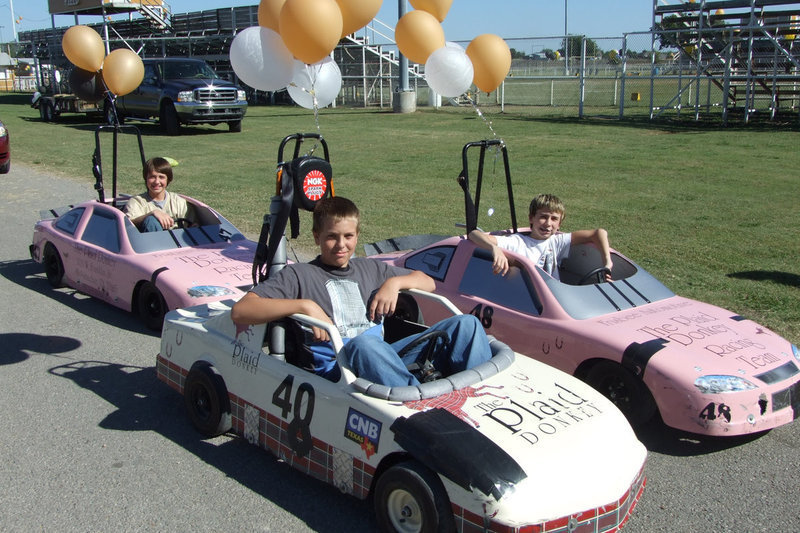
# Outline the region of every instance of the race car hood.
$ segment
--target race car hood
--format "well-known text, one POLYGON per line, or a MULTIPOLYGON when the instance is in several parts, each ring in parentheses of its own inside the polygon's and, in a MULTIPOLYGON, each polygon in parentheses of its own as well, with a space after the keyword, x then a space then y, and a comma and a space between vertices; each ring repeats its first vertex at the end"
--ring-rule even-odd
POLYGON ((256 243, 245 240, 240 240, 229 243, 210 244, 197 247, 159 251, 142 255, 142 260, 150 264, 156 284, 171 304, 169 294, 178 301, 169 307, 184 307, 219 299, 223 297, 237 297, 252 286, 252 265, 256 243))
POLYGON ((637 375, 646 376, 648 367, 655 363, 674 372, 691 372, 689 383, 698 375, 731 375, 763 379, 764 375, 786 365, 794 366, 796 362, 789 342, 777 334, 753 321, 725 309, 683 297, 676 296, 655 303, 581 322, 582 333, 602 344, 613 344, 614 350, 622 354, 622 363, 637 375))
POLYGON ((581 510, 596 509, 622 499, 641 476, 647 450, 637 439, 626 419, 605 397, 573 377, 529 358, 517 356, 512 366, 473 387, 466 387, 438 397, 402 403, 406 407, 419 412, 397 419, 391 427, 396 442, 413 456, 492 507, 509 523, 530 523, 533 515, 543 522, 581 510))

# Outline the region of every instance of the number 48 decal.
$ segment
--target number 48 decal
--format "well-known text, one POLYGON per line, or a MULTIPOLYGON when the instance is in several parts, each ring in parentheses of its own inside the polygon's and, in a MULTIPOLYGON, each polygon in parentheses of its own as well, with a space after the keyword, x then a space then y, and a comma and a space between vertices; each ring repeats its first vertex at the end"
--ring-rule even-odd
POLYGON ((299 385, 292 401, 292 395, 294 376, 289 374, 275 390, 272 397, 272 404, 281 409, 281 417, 286 419, 291 411, 294 415, 287 427, 287 437, 290 448, 300 457, 306 456, 311 450, 313 445, 310 426, 315 404, 315 393, 311 384, 304 382, 299 385), (305 408, 302 407, 305 401, 305 408))
POLYGON ((727 422, 731 422, 731 416, 730 407, 722 402, 718 405, 713 402, 711 402, 700 412, 699 417, 708 420, 714 420, 719 417, 723 417, 727 422))
POLYGON ((494 310, 492 306, 486 306, 479 304, 468 312, 480 319, 482 326, 487 329, 491 327, 492 323, 492 319, 494 310))

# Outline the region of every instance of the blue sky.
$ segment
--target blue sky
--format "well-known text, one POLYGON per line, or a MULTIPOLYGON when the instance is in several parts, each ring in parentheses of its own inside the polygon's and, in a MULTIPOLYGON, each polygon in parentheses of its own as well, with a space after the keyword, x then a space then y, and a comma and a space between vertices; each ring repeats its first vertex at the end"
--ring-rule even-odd
MULTIPOLYGON (((467 41, 482 33, 492 33, 505 38, 534 37, 544 37, 562 35, 564 31, 564 0, 455 0, 443 24, 446 39, 452 41, 467 41)), ((652 2, 648 0, 566 0, 568 9, 568 29, 570 34, 584 34, 590 37, 616 37, 628 32, 649 30, 652 22, 652 2)), ((52 27, 47 0, 0 0, 0 41, 9 41, 13 39, 11 3, 14 9, 14 15, 22 19, 16 31, 46 28, 52 27)), ((259 0, 165 0, 175 13, 181 13, 228 7, 257 5, 259 0)), ((397 20, 398 0, 384 0, 378 19, 393 27, 397 20)), ((55 17, 56 26, 70 26, 75 20, 70 16, 60 15, 55 17)), ((79 18, 80 23, 98 22, 100 17, 84 16, 79 18)), ((408 10, 414 9, 408 3, 408 10)))

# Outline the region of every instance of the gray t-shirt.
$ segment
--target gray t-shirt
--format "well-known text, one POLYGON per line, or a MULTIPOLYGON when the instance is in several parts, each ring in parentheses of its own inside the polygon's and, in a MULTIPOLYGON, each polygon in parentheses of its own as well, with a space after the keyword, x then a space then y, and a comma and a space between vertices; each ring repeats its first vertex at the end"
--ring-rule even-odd
MULTIPOLYGON (((366 258, 351 258, 348 267, 342 269, 325 265, 318 257, 309 263, 296 263, 288 265, 273 276, 260 283, 250 291, 260 296, 267 298, 298 299, 309 299, 317 303, 332 320, 343 338, 351 338, 365 331, 375 325, 367 316, 368 303, 372 295, 389 278, 410 273, 408 269, 397 267, 376 259, 366 258)), ((312 362, 307 360, 302 366, 318 369, 321 361, 312 362)), ((303 344, 310 344, 307 335, 303 344)), ((312 355, 305 350, 307 356, 312 355)))

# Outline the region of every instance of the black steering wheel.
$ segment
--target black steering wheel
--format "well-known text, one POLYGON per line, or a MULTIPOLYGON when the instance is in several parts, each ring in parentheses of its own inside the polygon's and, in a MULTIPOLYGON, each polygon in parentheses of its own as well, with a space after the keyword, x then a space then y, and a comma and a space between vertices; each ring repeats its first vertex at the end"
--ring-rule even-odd
POLYGON ((190 227, 193 223, 190 219, 183 217, 179 217, 174 219, 175 224, 179 227, 177 228, 184 229, 190 227))
POLYGON ((597 281, 591 284, 598 283, 602 283, 606 281, 605 274, 611 275, 611 270, 604 266, 593 269, 582 277, 578 283, 578 285, 586 285, 588 281, 590 281, 593 276, 597 276, 597 281))
POLYGON ((414 348, 424 343, 427 343, 413 363, 407 364, 407 369, 422 383, 433 381, 442 377, 442 373, 434 367, 433 362, 434 357, 438 351, 439 341, 442 340, 440 349, 446 350, 450 344, 450 339, 446 332, 439 330, 428 330, 420 335, 415 339, 401 349, 398 354, 401 358, 408 353, 414 348))

